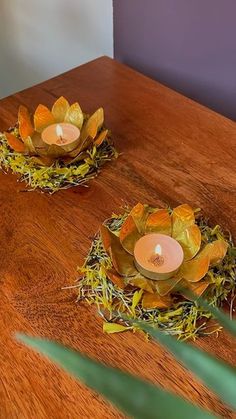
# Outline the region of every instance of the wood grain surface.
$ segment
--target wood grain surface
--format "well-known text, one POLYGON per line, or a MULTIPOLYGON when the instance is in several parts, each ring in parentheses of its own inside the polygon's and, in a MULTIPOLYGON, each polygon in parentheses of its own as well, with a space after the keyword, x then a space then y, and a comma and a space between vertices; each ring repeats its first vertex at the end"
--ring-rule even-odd
MULTIPOLYGON (((57 97, 64 95, 71 101, 79 100, 83 109, 91 112, 100 106, 104 106, 107 126, 111 128, 116 146, 122 154, 117 161, 107 164, 97 179, 91 182, 89 188, 76 188, 59 192, 52 196, 37 191, 24 193, 25 185, 18 182, 16 176, 0 173, 0 209, 1 219, 0 242, 0 342, 0 418, 88 418, 103 419, 123 417, 116 409, 45 359, 16 342, 13 337, 15 330, 55 339, 100 360, 136 374, 190 399, 226 418, 236 417, 210 392, 182 367, 160 346, 145 341, 142 335, 129 332, 117 335, 106 335, 102 333, 102 322, 96 313, 95 307, 75 304, 76 294, 74 290, 61 290, 64 285, 73 284, 76 274, 76 265, 81 264, 88 251, 92 237, 103 220, 125 203, 134 204, 139 201, 153 205, 188 203, 202 208, 213 224, 220 223, 236 237, 235 209, 236 203, 235 159, 236 155, 236 124, 177 93, 108 58, 103 57, 36 86, 2 100, 0 104, 0 131, 16 122, 18 106, 23 103, 33 111, 39 102, 50 106, 57 97)), ((232 364, 236 362, 236 344, 224 331, 219 337, 200 338, 197 342, 198 346, 226 360, 232 364)))

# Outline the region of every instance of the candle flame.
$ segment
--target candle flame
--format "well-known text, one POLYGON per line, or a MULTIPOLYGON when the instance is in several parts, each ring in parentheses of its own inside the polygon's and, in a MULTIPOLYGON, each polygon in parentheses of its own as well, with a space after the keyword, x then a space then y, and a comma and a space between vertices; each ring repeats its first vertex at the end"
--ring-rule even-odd
POLYGON ((157 246, 156 244, 155 250, 155 254, 157 254, 161 256, 162 254, 162 248, 160 244, 158 244, 157 246))
POLYGON ((56 127, 56 135, 59 137, 63 137, 63 130, 60 124, 57 124, 56 127))

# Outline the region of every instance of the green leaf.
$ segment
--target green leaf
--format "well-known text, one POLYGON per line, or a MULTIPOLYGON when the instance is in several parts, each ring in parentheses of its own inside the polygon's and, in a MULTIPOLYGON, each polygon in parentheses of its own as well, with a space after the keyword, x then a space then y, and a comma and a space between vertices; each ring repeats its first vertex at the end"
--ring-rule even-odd
POLYGON ((28 345, 45 355, 90 387, 100 393, 127 414, 138 419, 161 419, 165 418, 172 419, 212 419, 216 417, 198 407, 197 407, 179 397, 160 389, 149 383, 141 380, 121 371, 104 365, 90 359, 72 350, 66 348, 61 345, 45 340, 31 337, 21 334, 17 334, 18 339, 28 345))
POLYGON ((129 319, 129 322, 140 328, 147 333, 164 346, 169 349, 175 357, 183 363, 183 365, 193 372, 202 380, 205 385, 219 395, 222 400, 230 406, 236 409, 236 368, 232 367, 223 361, 214 357, 191 345, 183 342, 178 341, 174 338, 150 326, 143 322, 129 319))

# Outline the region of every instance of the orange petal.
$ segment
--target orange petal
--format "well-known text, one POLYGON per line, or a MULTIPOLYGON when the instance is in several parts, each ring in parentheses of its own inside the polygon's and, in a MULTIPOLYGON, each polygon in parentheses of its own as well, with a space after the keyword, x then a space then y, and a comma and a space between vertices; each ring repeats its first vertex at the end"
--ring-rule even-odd
POLYGON ((72 124, 76 126, 81 130, 81 129, 83 125, 84 118, 83 113, 78 102, 77 102, 73 104, 72 104, 68 110, 65 116, 65 122, 71 123, 72 124))
POLYGON ((145 232, 148 233, 158 233, 162 234, 171 235, 171 218, 167 209, 160 209, 150 214, 147 219, 145 228, 145 232))
POLYGON ((172 213, 172 234, 173 238, 175 238, 184 230, 195 223, 195 217, 193 209, 187 204, 183 204, 175 208, 174 209, 172 213))
POLYGON ((121 228, 119 236, 120 240, 121 243, 125 250, 131 254, 133 254, 135 244, 137 241, 141 236, 131 215, 129 215, 123 224, 121 228))
POLYGON ((58 99, 57 99, 52 108, 52 114, 55 120, 55 122, 59 123, 64 121, 65 119, 66 114, 69 109, 70 106, 67 100, 62 96, 58 99))
POLYGON ((106 272, 107 276, 113 283, 119 287, 119 288, 124 289, 126 284, 125 285, 124 279, 113 270, 107 270, 106 272))
POLYGON ((4 134, 7 140, 7 142, 11 149, 12 149, 17 152, 22 153, 26 152, 25 151, 25 146, 23 142, 12 134, 5 132, 4 133, 4 134))
POLYGON ((135 287, 142 289, 150 293, 154 293, 152 286, 152 281, 146 278, 140 274, 137 275, 137 276, 130 278, 129 283, 130 284, 135 287))
POLYGON ((34 126, 36 131, 41 132, 43 131, 43 129, 50 125, 55 123, 55 120, 50 110, 45 106, 40 104, 37 108, 34 115, 34 126))
POLYGON ((170 307, 172 302, 170 297, 161 297, 161 296, 157 294, 153 294, 146 292, 145 292, 143 296, 142 303, 142 307, 145 309, 166 308, 170 307))
POLYGON ((228 246, 227 242, 226 242, 223 240, 220 239, 206 245, 203 250, 202 249, 201 255, 206 256, 208 256, 210 260, 210 265, 214 265, 220 262, 225 256, 227 252, 228 246))
POLYGON ((19 132, 22 139, 25 140, 28 136, 32 136, 32 135, 34 131, 33 124, 32 126, 30 115, 28 110, 25 106, 21 105, 19 108, 18 114, 19 132))
POLYGON ((183 249, 184 253, 185 260, 189 260, 191 259, 197 254, 200 249, 201 243, 201 232, 199 228, 195 223, 184 230, 177 236, 175 238, 181 245, 183 249))
POLYGON ((148 205, 144 205, 140 203, 139 203, 131 210, 130 214, 132 217, 135 223, 140 234, 144 234, 145 230, 145 226, 148 215, 149 208, 148 205))
POLYGON ((169 279, 165 280, 159 280, 153 281, 153 285, 158 293, 159 294, 162 296, 164 296, 170 293, 182 279, 181 273, 179 272, 173 277, 169 279))
POLYGON ((211 282, 207 277, 199 282, 193 283, 189 283, 183 282, 182 286, 180 289, 179 292, 183 297, 191 301, 191 299, 187 292, 186 294, 185 292, 184 289, 188 289, 197 296, 201 296, 205 291, 211 283, 211 282), (183 289, 184 290, 181 290, 182 287, 183 289))
POLYGON ((206 274, 208 272, 210 259, 209 260, 209 256, 205 256, 201 255, 201 256, 195 258, 189 261, 185 262, 182 266, 181 271, 184 279, 191 282, 197 282, 201 280, 206 274))
POLYGON ((107 253, 111 245, 111 236, 107 227, 103 224, 100 227, 100 232, 101 238, 103 245, 104 248, 107 253))
POLYGON ((94 142, 95 145, 100 146, 106 138, 108 133, 108 130, 103 130, 105 131, 101 131, 99 135, 96 138, 94 142))
POLYGON ((83 141, 89 137, 91 137, 93 140, 96 136, 98 131, 102 126, 104 121, 104 112, 102 108, 99 108, 88 120, 84 125, 82 130, 81 133, 81 137, 83 141))

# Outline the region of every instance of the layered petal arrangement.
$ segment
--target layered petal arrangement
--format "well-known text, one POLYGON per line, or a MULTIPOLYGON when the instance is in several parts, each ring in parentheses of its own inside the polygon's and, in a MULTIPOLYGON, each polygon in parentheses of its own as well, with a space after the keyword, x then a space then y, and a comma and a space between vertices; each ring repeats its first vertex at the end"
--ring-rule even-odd
MULTIPOLYGON (((224 234, 220 226, 210 227, 199 211, 194 211, 189 205, 184 204, 172 209, 155 208, 139 203, 134 208, 126 210, 120 215, 115 214, 103 223, 98 234, 93 240, 91 248, 84 264, 80 269, 80 277, 78 281, 78 300, 97 305, 98 312, 104 319, 103 330, 108 333, 122 332, 134 328, 129 321, 129 317, 145 321, 169 333, 177 335, 179 339, 194 339, 196 336, 220 331, 219 326, 206 322, 212 315, 191 299, 192 295, 203 296, 212 306, 220 306, 226 299, 231 307, 234 298, 236 267, 235 261, 236 249, 233 244, 231 236, 224 234), (158 275, 155 279, 151 279, 141 271, 140 266, 137 262, 137 248, 140 248, 140 243, 147 243, 151 236, 161 238, 162 244, 174 242, 175 248, 181 251, 181 259, 177 269, 166 278, 158 275)), ((144 246, 141 248, 146 257, 150 254, 144 246)), ((163 248, 162 258, 167 261, 167 254, 163 248)))
POLYGON ((25 106, 20 105, 18 114, 19 136, 15 136, 13 133, 5 132, 9 147, 18 153, 36 157, 39 164, 48 166, 58 159, 62 159, 65 164, 72 164, 80 160, 83 160, 85 156, 84 152, 94 144, 99 147, 106 138, 108 134, 108 130, 102 128, 104 121, 104 113, 102 108, 99 108, 93 115, 89 117, 83 113, 78 102, 70 105, 64 97, 60 97, 53 105, 51 110, 42 104, 38 105, 32 119, 28 110, 25 106), (80 135, 76 140, 69 144, 62 145, 50 144, 44 141, 43 132, 46 128, 55 124, 61 125, 59 123, 66 123, 78 128, 80 135))
POLYGON ((111 140, 111 134, 104 124, 104 113, 103 108, 99 108, 90 116, 82 111, 78 102, 70 105, 64 97, 60 97, 53 105, 51 109, 41 104, 37 108, 32 116, 24 105, 19 107, 17 124, 6 132, 0 134, 0 167, 5 171, 9 170, 18 175, 20 180, 27 183, 31 190, 39 188, 52 194, 58 190, 86 184, 99 173, 100 169, 107 162, 119 156, 111 140))
POLYGON ((195 221, 195 217, 193 209, 187 204, 181 205, 177 207, 172 211, 165 209, 154 209, 140 203, 139 202, 130 212, 128 216, 122 225, 118 235, 112 231, 104 224, 101 228, 101 235, 104 248, 111 258, 113 269, 107 271, 107 276, 120 287, 124 288, 130 286, 134 286, 143 290, 142 301, 143 308, 157 308, 170 307, 172 304, 172 295, 177 293, 186 297, 186 289, 188 289, 196 295, 201 296, 211 283, 211 281, 207 274, 210 267, 219 262, 225 257, 227 251, 228 245, 225 240, 219 239, 203 246, 201 232, 195 221), (176 274, 172 277, 165 280, 152 280, 142 275, 136 268, 134 261, 134 248, 136 243, 142 236, 151 233, 158 233, 167 235, 173 237, 182 247, 184 254, 184 261, 176 274))

